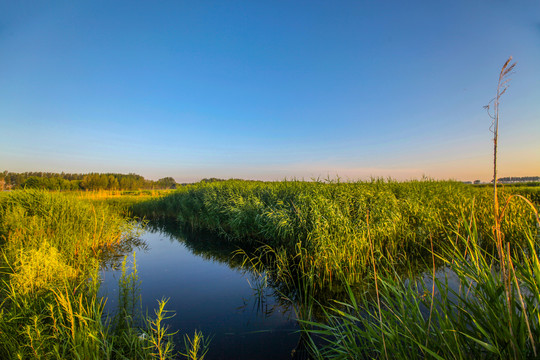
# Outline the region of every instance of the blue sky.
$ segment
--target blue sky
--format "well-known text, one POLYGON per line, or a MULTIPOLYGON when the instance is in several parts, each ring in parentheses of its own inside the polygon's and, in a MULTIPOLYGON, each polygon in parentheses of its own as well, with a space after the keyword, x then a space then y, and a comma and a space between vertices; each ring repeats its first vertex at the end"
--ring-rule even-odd
POLYGON ((376 176, 410 179, 426 176, 438 179, 491 180, 492 148, 489 118, 483 108, 495 94, 499 69, 511 54, 518 63, 509 88, 501 103, 499 176, 540 176, 540 4, 537 0, 444 1, 100 1, 0 1, 0 171, 134 172, 153 179, 170 176, 181 182, 210 177, 276 180, 286 178, 341 177, 345 179, 365 179, 376 176))

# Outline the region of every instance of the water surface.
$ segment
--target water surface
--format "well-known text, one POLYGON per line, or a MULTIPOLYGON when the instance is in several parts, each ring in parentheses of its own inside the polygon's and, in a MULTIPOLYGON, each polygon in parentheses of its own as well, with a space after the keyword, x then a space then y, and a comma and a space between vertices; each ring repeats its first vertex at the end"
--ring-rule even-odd
MULTIPOLYGON (((299 340, 298 328, 294 314, 286 301, 281 299, 268 287, 261 289, 259 277, 244 271, 240 268, 239 259, 231 260, 231 253, 235 247, 223 248, 223 241, 216 245, 216 239, 210 236, 198 235, 185 235, 171 228, 147 229, 139 236, 144 244, 136 249, 136 261, 139 279, 141 283, 141 296, 143 313, 154 314, 158 299, 169 298, 166 308, 175 312, 176 316, 167 322, 173 331, 179 330, 176 343, 183 346, 182 334, 193 335, 194 331, 198 330, 208 337, 212 337, 207 359, 289 359, 299 340)), ((114 313, 118 299, 118 281, 121 275, 121 270, 104 267, 102 271, 103 282, 101 288, 101 294, 108 297, 106 309, 110 314, 114 313)), ((130 256, 128 262, 132 262, 134 257, 130 256)))

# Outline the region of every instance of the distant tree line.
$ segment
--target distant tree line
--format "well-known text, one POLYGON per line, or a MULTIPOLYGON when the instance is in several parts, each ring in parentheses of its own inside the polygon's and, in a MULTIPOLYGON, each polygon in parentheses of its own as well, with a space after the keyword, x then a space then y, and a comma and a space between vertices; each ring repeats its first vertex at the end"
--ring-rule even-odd
POLYGON ((512 183, 531 182, 536 182, 540 181, 540 176, 528 176, 524 177, 506 177, 498 178, 498 182, 503 183, 512 183))
POLYGON ((156 181, 148 180, 141 176, 136 174, 98 173, 76 174, 67 173, 33 172, 16 173, 5 171, 0 173, 0 190, 30 188, 36 189, 59 190, 126 190, 149 189, 169 189, 176 188, 177 184, 175 180, 171 177, 166 177, 156 181))

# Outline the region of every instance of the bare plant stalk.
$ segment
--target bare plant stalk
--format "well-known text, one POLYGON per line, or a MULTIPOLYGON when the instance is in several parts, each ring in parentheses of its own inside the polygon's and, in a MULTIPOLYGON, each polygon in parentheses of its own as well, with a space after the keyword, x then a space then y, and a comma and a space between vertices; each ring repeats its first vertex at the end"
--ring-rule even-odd
POLYGON ((500 98, 508 88, 509 76, 516 64, 515 62, 511 64, 512 56, 510 56, 504 64, 500 71, 497 88, 497 96, 489 102, 493 104, 493 114, 489 113, 490 105, 485 106, 489 115, 494 121, 492 125, 492 131, 494 135, 493 140, 494 145, 493 158, 493 175, 494 197, 494 218, 495 222, 494 227, 494 233, 497 243, 499 252, 499 256, 504 256, 504 251, 502 247, 502 236, 500 229, 499 207, 497 189, 497 158, 498 138, 499 116, 500 98))
MULTIPOLYGON (((511 315, 512 311, 510 302, 511 300, 511 283, 509 269, 507 273, 506 254, 503 243, 503 235, 500 228, 501 219, 499 213, 499 206, 497 190, 497 157, 498 137, 499 117, 500 99, 507 89, 509 80, 509 75, 515 67, 516 63, 510 64, 512 57, 510 56, 504 64, 500 72, 498 81, 496 97, 489 102, 494 104, 493 115, 489 111, 490 105, 485 106, 489 116, 493 119, 492 129, 494 146, 493 159, 493 184, 494 202, 493 206, 494 218, 494 235, 499 256, 502 275, 505 288, 506 301, 508 309, 508 314, 511 315)), ((509 328, 512 338, 514 337, 511 322, 511 316, 509 316, 509 328)), ((517 351, 514 342, 510 342, 514 351, 514 355, 517 359, 517 351)), ((510 262, 510 255, 507 260, 510 262)))

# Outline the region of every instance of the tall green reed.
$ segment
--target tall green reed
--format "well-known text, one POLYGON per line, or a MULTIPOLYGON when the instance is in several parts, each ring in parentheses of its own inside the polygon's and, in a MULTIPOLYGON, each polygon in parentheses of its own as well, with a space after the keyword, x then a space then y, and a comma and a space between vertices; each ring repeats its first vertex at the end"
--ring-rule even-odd
POLYGON ((326 322, 302 320, 306 330, 312 336, 311 349, 316 358, 333 359, 358 358, 396 358, 419 359, 423 358, 450 359, 484 358, 515 359, 537 358, 538 354, 538 339, 540 335, 540 290, 537 279, 540 274, 540 261, 537 253, 538 245, 533 232, 527 233, 527 245, 512 251, 507 251, 507 263, 512 272, 509 297, 505 292, 507 278, 501 271, 501 261, 497 255, 481 246, 475 215, 454 232, 454 237, 438 256, 446 262, 445 270, 427 277, 413 277, 406 278, 390 269, 378 269, 378 304, 369 293, 354 293, 349 286, 349 299, 325 308, 326 322), (448 277, 454 277, 453 286, 448 277))
POLYGON ((99 297, 99 264, 105 249, 123 248, 126 240, 134 234, 134 224, 106 205, 81 199, 71 195, 31 190, 25 190, 0 195, 0 359, 172 359, 178 354, 173 352, 172 334, 163 326, 166 319, 165 301, 160 302, 154 318, 140 316, 140 308, 137 304, 139 284, 135 263, 132 272, 128 274, 125 262, 120 284, 120 310, 117 317, 110 319, 104 312, 105 299, 99 297))
MULTIPOLYGON (((332 183, 289 181, 269 183, 241 181, 228 181, 216 183, 192 185, 163 198, 139 203, 132 210, 138 215, 172 217, 197 229, 209 230, 219 234, 224 241, 234 242, 242 247, 266 245, 287 253, 291 262, 311 267, 318 273, 320 283, 332 283, 338 273, 345 273, 348 281, 359 282, 370 273, 373 254, 383 267, 428 255, 432 238, 435 249, 447 240, 448 227, 457 221, 472 199, 476 198, 479 228, 482 238, 487 238, 492 233, 493 217, 487 216, 491 211, 491 190, 484 188, 476 188, 455 182, 431 181, 412 181, 403 183, 374 179, 369 182, 332 183), (367 232, 366 216, 370 213, 371 252, 367 232), (300 249, 306 249, 305 257, 300 249)), ((511 216, 501 221, 501 229, 516 242, 523 241, 525 232, 532 219, 523 204, 513 203, 508 212, 519 216, 511 216)), ((507 196, 501 193, 503 199, 507 196)))
POLYGON ((91 204, 59 194, 53 194, 41 191, 16 191, 0 198, 0 224, 2 284, 0 290, 2 309, 0 320, 0 354, 5 358, 106 358, 110 356, 111 350, 106 340, 107 332, 101 321, 103 302, 97 299, 98 257, 104 247, 113 246, 122 240, 129 228, 129 224, 103 207, 95 207, 91 204))
MULTIPOLYGON (((540 273, 540 261, 537 253, 540 219, 533 203, 521 195, 507 195, 502 211, 500 210, 497 183, 497 149, 500 96, 506 91, 508 75, 514 67, 510 57, 501 70, 494 106, 494 188, 491 214, 482 206, 472 209, 469 222, 464 218, 450 227, 453 231, 437 253, 431 248, 433 266, 431 290, 422 278, 418 279, 411 275, 406 280, 386 269, 382 276, 375 278, 377 303, 364 294, 355 294, 349 289, 349 300, 325 308, 327 321, 322 323, 303 318, 304 329, 308 334, 321 337, 327 344, 322 347, 311 338, 311 350, 316 358, 388 358, 388 353, 394 358, 419 358, 454 359, 473 358, 526 359, 539 357, 537 340, 540 334, 540 295, 538 281, 540 273), (435 255, 447 264, 442 278, 435 275, 435 255), (478 220, 492 219, 492 235, 487 237, 478 220), (513 199, 522 201, 521 207, 510 210, 510 204, 513 199), (457 285, 451 287, 448 280, 449 273, 457 278, 457 285), (525 219, 525 227, 517 231, 514 225, 525 219)), ((374 262, 374 273, 378 274, 374 262)))

